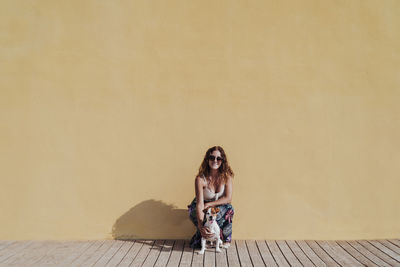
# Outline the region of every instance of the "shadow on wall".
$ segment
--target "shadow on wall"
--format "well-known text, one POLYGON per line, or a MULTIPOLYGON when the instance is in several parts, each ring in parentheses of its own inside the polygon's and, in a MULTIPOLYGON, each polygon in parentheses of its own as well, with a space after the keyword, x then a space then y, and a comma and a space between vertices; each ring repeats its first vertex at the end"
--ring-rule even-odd
POLYGON ((152 199, 141 202, 122 215, 114 224, 112 230, 112 235, 114 239, 120 239, 124 240, 129 239, 190 239, 195 232, 195 228, 192 222, 190 221, 187 209, 178 209, 173 205, 169 205, 161 201, 157 201, 152 199))

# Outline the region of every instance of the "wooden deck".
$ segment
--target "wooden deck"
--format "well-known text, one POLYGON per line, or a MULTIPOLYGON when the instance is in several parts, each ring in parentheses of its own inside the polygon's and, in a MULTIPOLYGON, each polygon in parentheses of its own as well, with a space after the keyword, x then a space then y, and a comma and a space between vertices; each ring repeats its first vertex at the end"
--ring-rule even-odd
POLYGON ((230 248, 220 253, 215 253, 214 249, 208 249, 204 255, 199 255, 188 246, 188 241, 180 240, 134 240, 130 241, 112 240, 80 241, 0 241, 0 266, 400 266, 400 240, 394 239, 392 240, 323 241, 306 241, 238 240, 233 242, 230 248))

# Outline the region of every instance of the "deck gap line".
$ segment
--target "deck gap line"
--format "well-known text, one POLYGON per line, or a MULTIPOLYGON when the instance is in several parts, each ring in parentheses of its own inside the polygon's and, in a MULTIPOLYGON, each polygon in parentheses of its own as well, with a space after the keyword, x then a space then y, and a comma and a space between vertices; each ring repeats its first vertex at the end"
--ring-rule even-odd
MULTIPOLYGON (((354 241, 356 242, 361 246, 363 247, 372 254, 384 262, 389 266, 391 266, 391 264, 386 261, 384 260, 386 259, 381 258, 382 256, 380 258, 380 256, 376 254, 361 243, 357 240, 358 241, 354 241)), ((386 255, 385 252, 384 254, 386 255)))
POLYGON ((225 249, 225 254, 227 266, 229 267, 228 254, 227 249, 225 249))
POLYGON ((397 244, 392 241, 394 240, 389 240, 388 238, 387 242, 388 241, 392 244, 400 248, 400 245, 397 244))
MULTIPOLYGON (((94 266, 104 255, 105 254, 106 254, 108 250, 112 247, 113 244, 111 242, 111 244, 108 248, 108 249, 104 251, 102 255, 100 255, 100 257, 90 266, 94 266)), ((104 242, 98 249, 103 245, 107 242, 104 242)), ((90 259, 89 257, 88 260, 90 259)))
MULTIPOLYGON (((195 250, 196 249, 192 248, 192 254, 190 267, 191 265, 192 267, 193 261, 195 250)), ((189 247, 191 247, 190 244, 190 240, 189 243, 189 247)), ((185 244, 186 246, 186 241, 185 244)))
MULTIPOLYGON (((102 255, 100 255, 100 257, 90 266, 93 266, 104 256, 113 245, 112 242, 111 244, 108 248, 108 249, 104 251, 102 255)), ((106 243, 105 241, 103 244, 106 243)), ((101 247, 100 245, 99 249, 101 247)), ((90 259, 89 257, 88 259, 90 259)))
MULTIPOLYGON (((104 266, 106 266, 118 252, 122 247, 123 246, 123 242, 120 246, 108 260, 105 264, 104 266)), ((106 252, 102 255, 104 256, 106 253, 106 252)), ((119 240, 115 240, 113 241, 117 241, 119 240)), ((112 245, 111 247, 108 249, 111 249, 112 245)), ((99 259, 100 260, 102 257, 99 258, 99 259)))
MULTIPOLYGON (((142 243, 144 242, 139 242, 141 245, 136 254, 133 258, 132 261, 128 266, 131 266, 134 261, 139 254, 141 250, 142 249, 144 244, 142 243)), ((135 240, 135 244, 137 241, 139 240, 135 240)), ((124 256, 123 260, 125 258, 124 256)), ((130 251, 129 249, 128 253, 129 251, 130 251)), ((125 256, 128 254, 127 252, 127 254, 125 256)))
MULTIPOLYGON (((143 265, 148 257, 151 251, 151 250, 153 247, 155 243, 155 240, 152 240, 152 244, 150 249, 149 250, 149 251, 146 256, 143 260, 143 261, 140 266, 144 266, 143 265)), ((139 250, 139 252, 138 255, 140 252, 139 250)))
MULTIPOLYGON (((143 246, 143 242, 139 242, 141 245, 136 254, 133 258, 132 261, 128 266, 131 266, 132 262, 133 263, 137 256, 140 252, 143 246)), ((134 247, 132 246, 128 251, 127 253, 123 258, 120 263, 124 260, 125 256, 128 255, 129 251, 132 251, 130 250, 134 247)), ((135 243, 137 243, 137 241, 135 238, 135 243)))
MULTIPOLYGON (((394 258, 390 255, 388 254, 377 246, 370 242, 370 240, 366 240, 368 243, 374 247, 379 250, 383 253, 385 254, 394 260, 400 263, 400 261, 399 260, 394 258)), ((382 243, 381 245, 383 246, 394 253, 398 255, 398 253, 385 246, 382 243)))
MULTIPOLYGON (((184 250, 186 242, 188 241, 184 240, 182 246, 182 252, 180 256, 179 262, 178 263, 178 267, 181 263, 181 262, 184 250)), ((175 244, 174 245, 175 247, 175 244)))
POLYGON ((279 265, 273 254, 266 241, 265 239, 264 241, 265 243, 267 248, 268 248, 269 251, 277 266, 279 266, 279 265))
MULTIPOLYGON (((317 265, 314 262, 307 254, 300 245, 299 245, 297 241, 299 240, 294 240, 294 241, 296 244, 305 255, 315 267, 317 265)), ((307 245, 310 249, 310 250, 314 252, 315 256, 321 260, 321 261, 325 263, 312 249, 312 248, 308 246, 307 241, 306 243, 303 239, 305 245, 307 245)))
POLYGON ((176 240, 173 240, 172 246, 171 247, 171 251, 170 252, 167 260, 165 266, 167 266, 169 262, 171 255, 172 255, 174 246, 175 246, 176 240))
POLYGON ((81 263, 83 264, 91 258, 104 244, 106 240, 102 240, 101 244, 96 248, 97 249, 93 251, 92 255, 91 255, 88 257, 87 258, 84 262, 81 263))
MULTIPOLYGON (((329 254, 316 240, 315 242, 328 256, 335 262, 340 266, 344 266, 342 265, 334 259, 334 257, 329 254)), ((321 241, 320 239, 319 241, 321 241)))
POLYGON ((106 251, 102 252, 104 253, 90 266, 93 266, 105 255, 112 246, 114 244, 111 244, 106 251))
POLYGON ((284 244, 285 242, 287 246, 294 256, 298 261, 301 265, 303 265, 301 261, 294 252, 290 246, 287 242, 287 240, 283 240, 284 242, 284 244))
POLYGON ((92 244, 79 255, 68 264, 71 265, 78 259, 86 252, 86 250, 90 249, 95 243, 96 245, 96 241, 100 241, 101 242, 99 246, 100 247, 104 242, 104 240, 94 240, 92 244))
POLYGON ((351 256, 351 258, 355 259, 354 260, 362 265, 365 265, 361 262, 350 253, 346 250, 337 242, 335 241, 337 240, 332 241, 339 246, 344 252, 351 256))
POLYGON ((249 249, 248 250, 247 240, 244 240, 248 254, 251 262, 252 266, 255 266, 252 259, 249 249))
MULTIPOLYGON (((163 244, 159 252, 155 261, 154 262, 153 266, 155 266, 155 265, 157 262, 158 258, 159 258, 164 247, 166 242, 166 240, 163 240, 163 244)), ((168 264, 168 261, 167 262, 168 264)))
POLYGON ((117 267, 119 265, 128 253, 132 248, 133 246, 136 242, 137 241, 133 240, 132 244, 129 248, 128 250, 127 248, 127 251, 123 256, 121 259, 116 265, 117 267))
MULTIPOLYGON (((361 262, 350 253, 339 245, 336 241, 337 240, 332 240, 333 244, 334 243, 340 248, 348 255, 350 256, 350 260, 352 258, 361 265, 365 265, 361 262)), ((339 251, 340 253, 340 250, 339 251)))
POLYGON ((237 256, 239 263, 240 266, 242 266, 238 251, 237 244, 236 240, 235 242, 235 246, 237 253, 238 256, 237 256))
MULTIPOLYGON (((361 254, 365 257, 367 258, 375 264, 379 266, 379 264, 378 264, 372 259, 358 249, 354 246, 348 241, 346 241, 348 244, 361 254)), ((354 242, 355 242, 360 246, 366 250, 368 252, 374 256, 378 259, 381 260, 381 261, 389 266, 387 262, 386 262, 376 255, 371 252, 359 243, 354 240, 350 240, 354 242)))
MULTIPOLYGON (((345 240, 342 240, 342 242, 346 242, 344 243, 348 244, 349 247, 354 249, 357 252, 363 257, 367 260, 376 265, 377 265, 374 261, 369 258, 358 250, 352 246, 351 245, 350 243, 345 240)), ((338 244, 339 246, 343 248, 343 249, 347 251, 344 246, 342 246, 339 242, 338 244)), ((364 265, 364 264, 360 262, 360 263, 364 265)), ((349 254, 351 253, 349 252, 348 252, 349 254)))
POLYGON ((263 257, 262 256, 261 252, 257 243, 256 241, 255 244, 259 253, 261 257, 261 259, 263 262, 266 267, 267 265, 265 262, 263 257))
POLYGON ((272 241, 275 242, 276 245, 285 259, 286 261, 289 265, 289 266, 293 267, 292 266, 290 262, 287 258, 277 242, 275 241, 277 240, 272 241))
POLYGON ((91 244, 78 255, 77 255, 75 259, 71 259, 73 260, 71 261, 67 264, 67 266, 71 264, 79 258, 82 254, 86 252, 86 250, 87 250, 93 246, 96 242, 95 241, 97 240, 86 240, 87 242, 91 242, 91 244))

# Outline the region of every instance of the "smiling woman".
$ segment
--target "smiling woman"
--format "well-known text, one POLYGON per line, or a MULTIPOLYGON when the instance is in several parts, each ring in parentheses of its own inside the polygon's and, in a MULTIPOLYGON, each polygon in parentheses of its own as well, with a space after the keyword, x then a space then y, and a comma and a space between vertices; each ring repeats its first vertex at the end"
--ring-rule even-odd
POLYGON ((195 179, 195 188, 196 196, 195 198, 188 207, 190 219, 198 229, 191 239, 190 244, 192 248, 200 248, 201 237, 207 238, 213 235, 207 227, 204 227, 204 210, 210 207, 218 207, 219 211, 216 220, 220 228, 221 238, 224 243, 224 247, 228 247, 232 238, 232 219, 234 212, 234 210, 231 204, 232 194, 232 182, 234 174, 230 167, 224 150, 219 146, 215 146, 208 149, 195 179))

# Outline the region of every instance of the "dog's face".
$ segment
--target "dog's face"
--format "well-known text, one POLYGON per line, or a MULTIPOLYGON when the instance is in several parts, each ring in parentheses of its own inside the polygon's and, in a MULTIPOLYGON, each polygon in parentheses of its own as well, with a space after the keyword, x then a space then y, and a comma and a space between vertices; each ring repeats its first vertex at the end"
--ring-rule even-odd
POLYGON ((219 211, 219 208, 212 207, 211 209, 211 207, 207 209, 206 216, 206 220, 210 222, 214 222, 212 221, 216 220, 217 215, 219 211))

